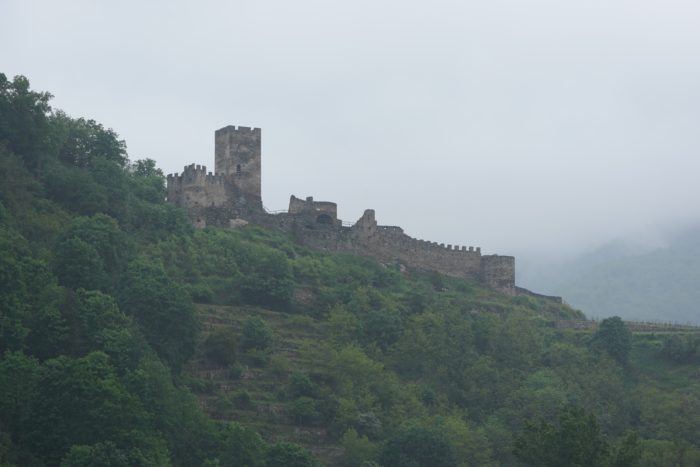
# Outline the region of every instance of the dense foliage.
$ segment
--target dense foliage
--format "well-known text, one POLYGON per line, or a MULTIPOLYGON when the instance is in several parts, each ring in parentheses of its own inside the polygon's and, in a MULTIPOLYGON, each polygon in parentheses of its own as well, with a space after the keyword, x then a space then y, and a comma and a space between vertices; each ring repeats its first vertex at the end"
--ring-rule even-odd
POLYGON ((632 335, 620 319, 605 320, 596 332, 563 331, 552 326, 556 320, 583 317, 569 307, 533 297, 508 297, 463 280, 413 271, 350 255, 327 255, 303 248, 282 234, 257 228, 192 230, 183 212, 165 202, 164 178, 151 160, 129 162, 125 145, 114 132, 93 121, 73 118, 49 108, 50 95, 32 91, 26 79, 0 77, 0 460, 2 466, 132 466, 315 466, 319 461, 301 443, 327 462, 349 466, 642 465, 697 465, 700 459, 700 385, 697 381, 698 335, 632 335))
MULTIPOLYGON (((165 202, 164 178, 151 160, 129 162, 124 144, 113 131, 91 120, 76 119, 49 108, 50 94, 32 91, 25 77, 10 80, 0 73, 0 353, 0 466, 89 466, 238 465, 247 458, 255 460, 247 465, 263 465, 267 459, 280 457, 255 432, 234 423, 215 423, 204 416, 189 390, 179 382, 181 369, 193 353, 201 329, 191 299, 195 293, 188 285, 167 273, 162 261, 151 253, 160 242, 193 242, 193 232, 183 212, 165 202)), ((263 295, 252 281, 239 290, 256 299, 263 295)), ((254 257, 274 268, 275 255, 254 257)))

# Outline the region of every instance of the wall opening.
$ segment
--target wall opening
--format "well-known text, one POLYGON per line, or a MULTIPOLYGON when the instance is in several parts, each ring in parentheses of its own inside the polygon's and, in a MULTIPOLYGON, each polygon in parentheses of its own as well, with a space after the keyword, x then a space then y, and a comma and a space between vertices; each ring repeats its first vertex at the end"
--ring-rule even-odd
POLYGON ((316 221, 319 224, 328 225, 332 225, 333 223, 333 219, 330 215, 326 214, 321 214, 317 216, 316 221))
POLYGON ((239 175, 241 174, 241 166, 242 165, 238 164, 236 166, 236 174, 239 175))

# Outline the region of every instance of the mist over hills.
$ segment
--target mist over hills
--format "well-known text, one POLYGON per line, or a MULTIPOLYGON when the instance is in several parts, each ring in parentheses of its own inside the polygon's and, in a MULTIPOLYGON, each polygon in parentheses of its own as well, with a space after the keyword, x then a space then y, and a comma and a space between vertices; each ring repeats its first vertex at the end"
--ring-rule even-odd
POLYGON ((617 240, 609 242, 592 252, 539 271, 523 267, 521 281, 526 287, 546 293, 563 296, 566 301, 590 317, 601 318, 617 315, 629 320, 654 320, 699 323, 698 303, 700 303, 700 290, 698 284, 700 277, 700 228, 696 225, 665 236, 666 243, 663 247, 647 248, 639 247, 629 241, 617 240))

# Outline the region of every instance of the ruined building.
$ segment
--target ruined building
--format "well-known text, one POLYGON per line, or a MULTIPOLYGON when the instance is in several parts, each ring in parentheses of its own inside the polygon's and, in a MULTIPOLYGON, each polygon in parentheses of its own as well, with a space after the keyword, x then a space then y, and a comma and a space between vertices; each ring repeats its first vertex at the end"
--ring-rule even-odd
POLYGON ((346 252, 375 257, 383 261, 396 262, 419 269, 436 271, 450 275, 478 280, 488 287, 513 295, 527 291, 515 287, 514 256, 482 255, 480 248, 440 244, 410 237, 399 227, 378 225, 373 210, 368 209, 354 225, 345 227, 337 215, 337 204, 330 202, 318 202, 311 197, 301 199, 291 196, 288 212, 271 214, 264 210, 261 197, 261 130, 257 128, 227 126, 215 132, 215 172, 207 172, 206 166, 188 165, 181 174, 172 174, 167 176, 167 195, 169 201, 185 209, 194 226, 201 228, 208 226, 235 227, 249 223, 291 232, 299 242, 310 247, 326 251, 346 252))

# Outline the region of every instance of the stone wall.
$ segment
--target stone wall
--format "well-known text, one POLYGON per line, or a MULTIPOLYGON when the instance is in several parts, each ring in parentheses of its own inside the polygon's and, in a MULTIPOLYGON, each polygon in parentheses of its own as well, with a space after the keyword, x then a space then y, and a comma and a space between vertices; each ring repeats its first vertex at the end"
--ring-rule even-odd
POLYGON ((552 296, 540 294, 536 293, 524 288, 516 286, 515 289, 515 295, 520 296, 529 296, 543 299, 555 302, 560 304, 564 304, 563 298, 558 296, 552 296))
POLYGON ((257 216, 253 223, 292 232, 297 241, 311 248, 329 252, 344 252, 373 257, 386 262, 397 262, 417 269, 440 272, 451 276, 468 278, 480 281, 491 288, 513 295, 515 290, 514 277, 514 258, 509 256, 482 256, 479 248, 442 244, 416 239, 406 235, 401 227, 377 225, 374 210, 366 210, 362 217, 352 227, 343 227, 339 225, 328 226, 323 224, 309 225, 307 219, 297 214, 287 213, 257 216))
POLYGON ((490 255, 481 256, 480 273, 480 280, 486 285, 491 288, 505 292, 511 295, 515 295, 515 283, 514 279, 515 273, 514 257, 510 256, 490 255))
POLYGON ((455 276, 477 278, 480 268, 481 250, 477 248, 464 246, 440 244, 433 242, 416 239, 406 235, 401 227, 377 225, 374 210, 366 210, 357 223, 350 228, 353 242, 363 248, 367 249, 372 255, 385 260, 395 260, 414 267, 427 270, 436 270, 455 276))
POLYGON ((226 187, 226 180, 224 176, 207 172, 206 166, 192 164, 184 168, 182 174, 171 174, 167 176, 167 196, 169 201, 185 209, 193 223, 197 227, 203 227, 207 226, 205 212, 210 207, 220 207, 226 204, 229 198, 226 187))
POLYGON ((289 232, 301 243, 312 248, 334 252, 345 252, 374 257, 387 262, 398 262, 410 267, 478 280, 487 286, 511 295, 516 294, 515 283, 514 258, 510 256, 482 255, 480 248, 436 243, 409 237, 400 227, 378 225, 373 210, 366 210, 360 219, 350 227, 344 227, 337 216, 337 205, 331 202, 315 201, 311 196, 303 200, 291 195, 288 213, 271 214, 264 211, 261 198, 261 131, 257 128, 227 126, 215 132, 216 175, 206 171, 206 166, 188 165, 181 174, 172 174, 167 176, 167 193, 169 201, 185 209, 194 226, 201 228, 208 226, 235 227, 250 223, 289 232))
POLYGON ((314 201, 313 197, 308 197, 303 200, 292 195, 290 198, 288 213, 303 218, 310 227, 316 224, 324 224, 328 225, 341 226, 342 222, 337 219, 337 204, 332 202, 320 201, 314 201))

